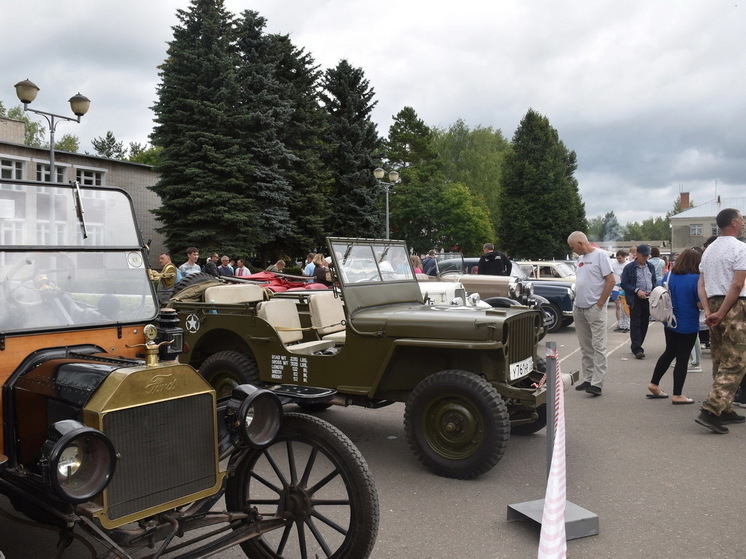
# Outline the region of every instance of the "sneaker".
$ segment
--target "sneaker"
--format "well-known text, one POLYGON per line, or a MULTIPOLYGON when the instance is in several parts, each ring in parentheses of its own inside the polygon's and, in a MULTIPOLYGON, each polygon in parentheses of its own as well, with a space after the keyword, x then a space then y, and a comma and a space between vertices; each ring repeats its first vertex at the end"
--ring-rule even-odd
POLYGON ((645 356, 644 352, 640 351, 640 352, 634 354, 636 359, 640 360, 645 358, 645 356))
POLYGON ((587 389, 587 388, 591 386, 590 382, 584 381, 583 381, 575 387, 575 390, 579 391, 583 391, 587 389))
POLYGON ((695 422, 712 431, 719 434, 725 434, 729 432, 728 428, 722 425, 720 418, 709 411, 702 409, 699 415, 695 422))
POLYGON ((601 396, 602 394, 602 390, 599 386, 595 386, 591 385, 585 389, 585 392, 594 396, 601 396))
POLYGON ((702 373, 703 369, 699 366, 691 365, 687 368, 687 373, 702 373))
POLYGON ((721 413, 720 418, 720 422, 722 425, 729 424, 733 424, 742 423, 746 422, 746 416, 740 415, 733 411, 721 413))

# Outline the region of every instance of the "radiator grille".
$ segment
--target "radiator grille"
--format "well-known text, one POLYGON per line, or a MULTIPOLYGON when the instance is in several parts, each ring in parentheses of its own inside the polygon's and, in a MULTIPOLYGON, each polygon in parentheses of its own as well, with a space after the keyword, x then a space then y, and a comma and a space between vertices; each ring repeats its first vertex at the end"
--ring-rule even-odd
POLYGON ((114 520, 197 492, 212 487, 216 482, 216 461, 214 441, 214 418, 211 394, 205 393, 106 413, 103 419, 103 430, 111 439, 120 457, 117 463, 115 475, 106 490, 109 520, 114 520))
POLYGON ((534 356, 535 349, 535 345, 537 341, 537 313, 533 312, 525 312, 520 314, 513 316, 508 319, 509 332, 508 349, 508 362, 506 368, 511 363, 515 363, 534 356))

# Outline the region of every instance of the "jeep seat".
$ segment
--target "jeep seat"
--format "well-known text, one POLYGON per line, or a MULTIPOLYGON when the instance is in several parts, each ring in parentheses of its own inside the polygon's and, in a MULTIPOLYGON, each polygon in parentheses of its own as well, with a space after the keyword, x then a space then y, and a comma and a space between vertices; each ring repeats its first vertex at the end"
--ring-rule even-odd
POLYGON ((335 296, 334 292, 328 291, 315 294, 309 298, 309 310, 311 323, 321 338, 325 340, 331 340, 340 345, 344 344, 346 339, 345 322, 346 318, 344 312, 343 304, 340 298, 335 296))
POLYGON ((204 296, 205 302, 222 304, 259 302, 266 299, 265 291, 262 286, 254 284, 236 284, 234 285, 222 285, 210 287, 205 291, 204 296))
POLYGON ((293 353, 310 354, 330 348, 335 345, 334 340, 323 340, 298 343, 303 337, 303 329, 301 325, 297 307, 294 301, 287 299, 274 299, 269 301, 264 301, 258 305, 257 316, 267 322, 275 328, 280 339, 289 351, 293 353))

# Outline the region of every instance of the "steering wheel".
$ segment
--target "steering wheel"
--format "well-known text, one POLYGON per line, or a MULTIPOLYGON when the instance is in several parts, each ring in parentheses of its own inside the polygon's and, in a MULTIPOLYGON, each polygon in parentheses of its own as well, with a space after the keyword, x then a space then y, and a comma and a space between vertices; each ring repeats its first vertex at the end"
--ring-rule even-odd
POLYGON ((60 252, 36 253, 29 254, 20 262, 9 270, 3 282, 3 292, 6 299, 9 303, 25 307, 36 307, 44 304, 50 293, 59 298, 61 292, 50 278, 50 274, 59 277, 64 277, 69 280, 75 278, 75 265, 67 254, 60 252), (55 268, 40 269, 38 264, 41 255, 46 258, 55 257, 57 263, 55 268), (24 297, 23 294, 32 294, 31 298, 24 297))

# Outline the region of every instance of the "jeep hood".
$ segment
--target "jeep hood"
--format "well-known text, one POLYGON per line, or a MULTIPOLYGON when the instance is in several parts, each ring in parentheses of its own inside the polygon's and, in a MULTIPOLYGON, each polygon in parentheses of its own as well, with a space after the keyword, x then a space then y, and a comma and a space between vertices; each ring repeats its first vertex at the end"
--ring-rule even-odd
POLYGON ((440 339, 472 341, 500 341, 504 339, 503 330, 507 320, 511 317, 527 311, 516 309, 484 309, 466 306, 435 306, 416 304, 401 304, 362 309, 352 315, 351 321, 355 330, 368 333, 378 333, 386 337, 418 339, 440 339))

